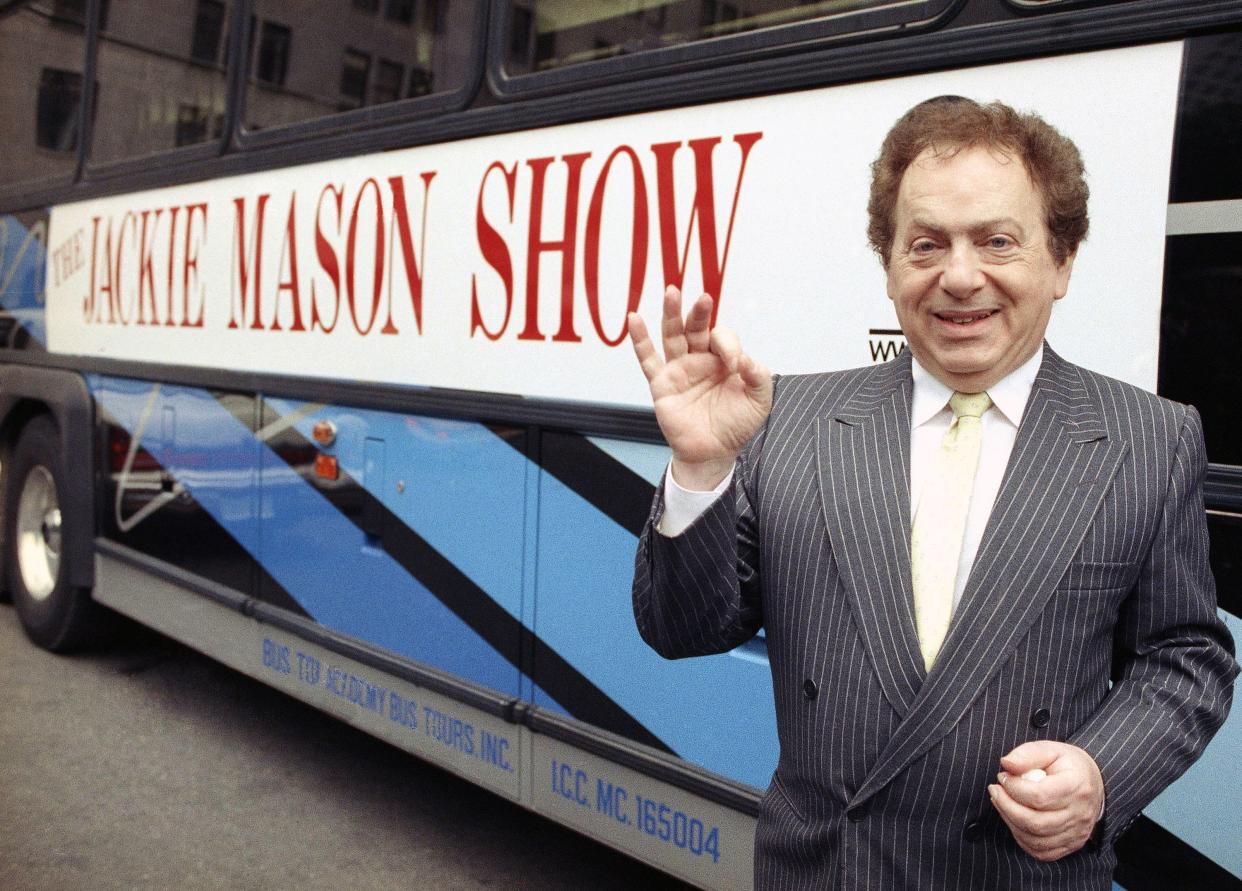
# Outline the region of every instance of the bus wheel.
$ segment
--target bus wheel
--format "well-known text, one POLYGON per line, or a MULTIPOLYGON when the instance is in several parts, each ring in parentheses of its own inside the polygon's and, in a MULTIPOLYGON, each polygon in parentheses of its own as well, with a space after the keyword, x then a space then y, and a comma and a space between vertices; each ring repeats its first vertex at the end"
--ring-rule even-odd
POLYGON ((5 562, 12 599, 25 633, 36 645, 55 652, 64 652, 82 646, 98 624, 100 608, 90 597, 90 590, 69 585, 69 568, 62 536, 61 494, 65 489, 61 447, 57 430, 50 418, 43 416, 33 419, 24 430, 8 465, 4 490, 4 515, 7 528, 5 562))

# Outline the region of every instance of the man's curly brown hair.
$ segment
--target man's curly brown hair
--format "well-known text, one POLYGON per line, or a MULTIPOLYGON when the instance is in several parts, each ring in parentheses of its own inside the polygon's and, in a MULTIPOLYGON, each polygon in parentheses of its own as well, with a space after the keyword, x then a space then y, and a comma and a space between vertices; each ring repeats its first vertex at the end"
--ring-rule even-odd
POLYGON ((890 130, 873 165, 869 205, 868 241, 886 267, 889 262, 894 235, 894 211, 900 184, 907 169, 926 149, 946 158, 962 149, 983 144, 1020 159, 1042 198, 1051 254, 1059 265, 1072 255, 1088 233, 1088 192, 1081 155, 1074 143, 1034 113, 1023 114, 998 101, 983 105, 961 96, 941 96, 919 103, 904 114, 890 130))

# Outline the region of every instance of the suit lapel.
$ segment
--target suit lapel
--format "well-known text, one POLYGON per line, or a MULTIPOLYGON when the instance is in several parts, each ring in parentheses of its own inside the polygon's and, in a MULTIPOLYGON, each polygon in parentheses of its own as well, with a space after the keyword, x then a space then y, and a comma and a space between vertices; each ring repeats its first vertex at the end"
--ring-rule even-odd
POLYGON ((1107 437, 1099 412, 1076 369, 1045 346, 1045 357, 1027 405, 1011 458, 969 579, 939 657, 853 803, 874 794, 954 726, 1013 651, 1044 608, 1082 540, 1128 447, 1107 437))
POLYGON ((899 715, 905 715, 923 680, 923 669, 911 605, 909 480, 910 409, 912 386, 910 355, 906 351, 901 357, 876 369, 876 374, 837 411, 818 422, 817 467, 825 517, 834 553, 860 634, 886 697, 899 715))

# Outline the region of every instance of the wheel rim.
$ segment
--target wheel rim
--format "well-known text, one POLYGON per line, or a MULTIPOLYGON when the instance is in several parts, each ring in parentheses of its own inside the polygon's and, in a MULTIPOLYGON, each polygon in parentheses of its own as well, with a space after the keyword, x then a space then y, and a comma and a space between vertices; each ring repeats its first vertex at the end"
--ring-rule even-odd
POLYGON ((24 482, 17 512, 17 563, 26 591, 36 600, 43 600, 50 596, 56 585, 61 555, 61 518, 54 479, 44 466, 36 466, 30 470, 24 482))

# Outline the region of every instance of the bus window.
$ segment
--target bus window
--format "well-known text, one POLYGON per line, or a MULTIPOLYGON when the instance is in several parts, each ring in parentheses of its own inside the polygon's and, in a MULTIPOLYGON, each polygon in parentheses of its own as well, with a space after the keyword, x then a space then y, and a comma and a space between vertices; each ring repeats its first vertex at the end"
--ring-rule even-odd
POLYGON ((79 136, 78 126, 83 87, 84 40, 84 3, 46 1, 0 5, 0 159, 0 187, 23 181, 72 176, 76 167, 79 136))
POLYGON ((255 0, 254 8, 253 43, 244 114, 244 128, 254 131, 319 118, 344 111, 460 89, 472 71, 477 0, 377 0, 344 4, 327 14, 316 3, 281 0, 255 0))
POLYGON ((226 72, 229 12, 234 4, 225 0, 180 0, 168 3, 112 3, 105 21, 101 22, 97 62, 99 89, 96 102, 98 127, 94 129, 90 154, 93 162, 108 162, 140 157, 168 149, 219 140, 223 136, 227 88, 226 72))
POLYGON ((888 0, 822 0, 808 3, 803 0, 629 0, 625 2, 579 2, 575 0, 513 0, 510 6, 507 70, 512 74, 543 71, 616 56, 699 41, 766 28, 885 7, 904 5, 888 0))
POLYGON ((1236 259, 1242 249, 1242 232, 1170 236, 1166 250, 1165 296, 1162 311, 1158 393, 1196 406, 1202 416, 1208 459, 1215 464, 1242 465, 1242 422, 1237 409, 1237 394, 1242 391, 1242 367, 1236 346, 1242 341, 1242 315, 1238 314, 1236 297, 1242 278, 1236 259))
POLYGON ((1242 614, 1242 514, 1224 510, 1209 511, 1208 524, 1211 546, 1211 565, 1216 582, 1219 607, 1237 616, 1242 614))

